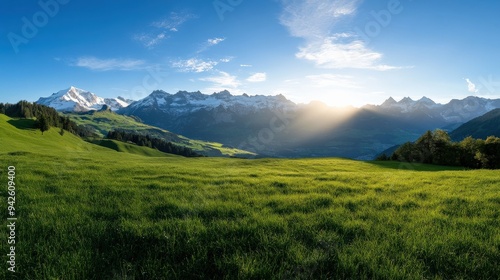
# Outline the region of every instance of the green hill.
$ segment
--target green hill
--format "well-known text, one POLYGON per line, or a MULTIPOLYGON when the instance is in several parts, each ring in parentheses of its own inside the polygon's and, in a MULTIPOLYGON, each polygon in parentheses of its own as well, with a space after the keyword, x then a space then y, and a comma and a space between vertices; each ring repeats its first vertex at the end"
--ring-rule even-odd
POLYGON ((95 145, 84 141, 80 138, 70 133, 64 133, 62 136, 59 129, 53 128, 43 134, 37 129, 33 129, 35 120, 29 119, 12 119, 0 113, 0 142, 2 145, 0 152, 9 152, 13 153, 20 152, 51 154, 57 155, 61 153, 96 152, 109 152, 108 149, 133 154, 152 157, 175 157, 175 155, 166 154, 157 150, 146 147, 142 147, 132 144, 109 140, 99 140, 95 141, 95 145))
POLYGON ((92 143, 120 152, 124 152, 127 153, 134 154, 151 157, 179 157, 176 155, 168 154, 151 148, 138 146, 134 144, 126 143, 114 140, 103 139, 105 140, 97 140, 92 143))
MULTIPOLYGON (((0 113, 0 152, 9 152, 22 151, 38 153, 50 154, 56 151, 80 152, 93 150, 99 148, 91 144, 84 141, 80 138, 70 133, 65 133, 61 136, 58 129, 53 128, 43 134, 39 130, 34 128, 35 121, 31 119, 12 119, 0 113)), ((100 148, 100 150, 104 150, 104 148, 100 148)))
POLYGON ((250 152, 234 148, 226 147, 219 143, 210 142, 195 140, 155 127, 144 124, 131 117, 117 114, 110 111, 91 111, 91 112, 76 114, 77 113, 65 114, 78 124, 90 127, 101 137, 105 137, 110 130, 122 130, 142 134, 147 134, 154 137, 163 139, 169 142, 192 149, 196 152, 208 156, 225 156, 250 157, 255 156, 255 153, 250 152))
POLYGON ((485 139, 490 136, 500 137, 500 109, 496 109, 489 112, 484 115, 474 119, 462 125, 452 132, 450 134, 451 138, 457 141, 460 141, 469 136, 479 139, 485 139))
MULTIPOLYGON (((16 274, 7 271, 8 234, 6 227, 0 233, 5 268, 0 270, 0 279, 383 279, 497 279, 500 274, 500 176, 498 171, 484 170, 465 171, 437 166, 390 162, 367 162, 339 159, 268 159, 248 160, 225 158, 149 157, 116 151, 85 142, 67 132, 62 137, 54 128, 43 134, 30 128, 30 120, 13 120, 0 114, 0 183, 4 191, 0 192, 3 201, 7 201, 8 166, 15 166, 16 256, 16 274)), ((0 219, 7 221, 7 204, 3 203, 0 219)), ((109 142, 120 149, 127 149, 125 144, 109 142)))

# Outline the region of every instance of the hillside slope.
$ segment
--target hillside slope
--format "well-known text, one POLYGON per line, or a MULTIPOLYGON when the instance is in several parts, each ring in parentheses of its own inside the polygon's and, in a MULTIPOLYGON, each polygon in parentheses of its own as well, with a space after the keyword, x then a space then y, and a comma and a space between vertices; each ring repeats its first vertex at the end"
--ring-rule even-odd
POLYGON ((114 140, 102 139, 104 140, 98 140, 93 143, 98 145, 104 147, 114 150, 118 152, 122 152, 139 155, 150 157, 180 157, 177 155, 164 153, 155 149, 147 147, 135 145, 135 144, 126 143, 114 140))
POLYGON ((142 147, 131 144, 108 140, 98 141, 97 145, 84 141, 80 138, 68 132, 61 135, 59 129, 52 128, 42 134, 39 130, 33 128, 35 120, 29 119, 13 119, 0 113, 0 153, 21 154, 30 154, 34 156, 42 154, 62 157, 67 156, 73 156, 80 153, 104 153, 111 157, 116 156, 116 151, 126 153, 150 157, 177 157, 177 156, 164 153, 157 150, 146 147, 142 147))
POLYGON ((457 128, 457 129, 450 133, 450 135, 454 140, 459 141, 463 140, 466 137, 471 136, 474 138, 485 139, 489 136, 493 136, 500 137, 500 109, 495 109, 464 124, 457 128))
POLYGON ((42 134, 38 129, 33 129, 35 120, 27 119, 13 119, 0 113, 0 152, 18 152, 18 151, 50 154, 56 151, 66 151, 69 153, 73 153, 96 150, 95 149, 103 151, 108 150, 86 142, 80 138, 72 134, 67 132, 62 135, 59 134, 59 130, 55 128, 52 128, 42 134))
POLYGON ((181 135, 176 134, 169 131, 142 123, 131 117, 117 114, 108 110, 106 111, 92 111, 84 113, 65 113, 70 119, 80 125, 84 125, 93 129, 96 134, 105 137, 110 130, 122 130, 140 134, 149 135, 156 138, 160 138, 173 143, 193 150, 198 153, 208 156, 225 156, 252 157, 257 154, 239 149, 224 146, 219 143, 190 139, 181 135))

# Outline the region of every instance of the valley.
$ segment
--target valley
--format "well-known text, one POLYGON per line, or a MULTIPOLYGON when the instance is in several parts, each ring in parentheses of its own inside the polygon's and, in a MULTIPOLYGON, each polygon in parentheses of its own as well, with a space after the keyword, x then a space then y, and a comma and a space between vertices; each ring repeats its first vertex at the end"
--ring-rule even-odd
MULTIPOLYGON (((168 141, 174 139, 181 144, 199 151, 207 150, 206 155, 234 155, 244 157, 254 156, 299 158, 304 157, 341 157, 365 160, 371 160, 388 148, 410 141, 414 141, 427 130, 443 129, 450 132, 461 125, 496 108, 500 108, 500 99, 488 99, 470 96, 462 100, 455 99, 446 104, 437 104, 426 96, 416 101, 406 97, 399 101, 390 98, 380 105, 366 105, 360 108, 349 107, 341 108, 330 107, 320 102, 312 102, 308 104, 297 104, 280 95, 273 96, 255 95, 233 95, 227 91, 210 94, 182 91, 172 94, 159 90, 154 91, 143 99, 114 107, 105 99, 81 89, 71 87, 66 90, 62 90, 49 97, 39 99, 39 104, 46 105, 67 113, 73 113, 73 119, 85 125, 84 117, 74 115, 75 111, 81 113, 83 107, 86 111, 99 109, 104 105, 118 114, 135 118, 144 124, 132 125, 142 130, 164 137, 168 141), (170 132, 201 141, 176 138, 170 132), (222 144, 218 145, 202 144, 202 141, 222 144), (232 151, 223 151, 223 147, 232 151)), ((115 115, 113 123, 124 130, 131 120, 115 115)), ((98 133, 105 134, 111 127, 109 123, 98 133)))
POLYGON ((108 109, 103 111, 89 111, 85 113, 65 113, 64 115, 77 124, 89 128, 99 137, 106 138, 108 132, 116 130, 145 135, 171 142, 183 147, 189 148, 205 156, 239 157, 246 158, 253 157, 257 154, 248 151, 224 146, 223 144, 198 140, 194 140, 172 132, 145 124, 134 118, 117 114, 108 109))

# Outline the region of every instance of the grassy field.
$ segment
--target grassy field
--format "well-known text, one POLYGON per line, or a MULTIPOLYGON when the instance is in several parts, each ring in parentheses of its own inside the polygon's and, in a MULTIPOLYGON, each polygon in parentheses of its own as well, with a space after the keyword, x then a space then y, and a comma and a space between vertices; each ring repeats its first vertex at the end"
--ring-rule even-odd
MULTIPOLYGON (((389 162, 364 162, 336 159, 268 159, 250 160, 219 158, 155 157, 117 151, 84 142, 69 133, 60 136, 54 128, 44 133, 29 129, 26 121, 10 119, 0 114, 0 175, 2 207, 6 209, 7 166, 16 166, 17 207, 16 248, 17 274, 8 273, 6 261, 0 273, 0 279, 92 279, 497 279, 500 274, 500 172, 485 170, 465 171, 426 165, 407 165, 389 162)), ((0 236, 2 254, 6 260, 8 232, 4 228, 0 236)), ((7 214, 3 209, 1 219, 6 223, 7 214)))

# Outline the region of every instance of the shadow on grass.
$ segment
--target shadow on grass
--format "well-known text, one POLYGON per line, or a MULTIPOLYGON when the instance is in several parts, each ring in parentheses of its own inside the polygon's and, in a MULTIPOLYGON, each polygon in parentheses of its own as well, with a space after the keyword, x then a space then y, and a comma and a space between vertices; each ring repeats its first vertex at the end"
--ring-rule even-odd
POLYGON ((18 129, 28 130, 35 129, 35 120, 31 119, 11 119, 13 120, 8 120, 7 122, 18 129))
POLYGON ((381 168, 398 170, 419 171, 423 171, 427 172, 432 171, 436 172, 441 171, 454 171, 467 170, 463 167, 451 166, 443 166, 427 164, 417 163, 404 162, 392 161, 366 161, 366 163, 371 164, 377 166, 381 168))
POLYGON ((91 141, 89 142, 106 148, 107 148, 120 152, 120 150, 117 143, 113 142, 114 141, 103 139, 105 140, 97 140, 91 141))

